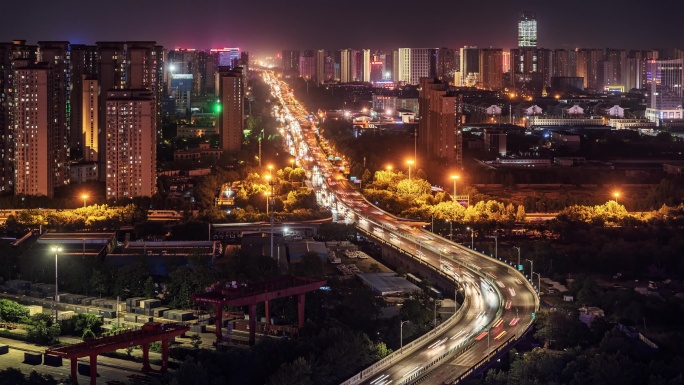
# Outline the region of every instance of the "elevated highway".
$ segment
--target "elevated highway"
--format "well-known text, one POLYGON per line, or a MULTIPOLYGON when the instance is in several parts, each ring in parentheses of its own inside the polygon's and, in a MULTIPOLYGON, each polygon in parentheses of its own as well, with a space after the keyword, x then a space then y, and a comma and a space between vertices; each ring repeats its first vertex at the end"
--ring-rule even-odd
POLYGON ((304 110, 300 106, 292 113, 283 101, 283 95, 288 95, 291 104, 293 99, 287 85, 265 72, 265 80, 271 87, 273 96, 280 101, 279 120, 285 125, 283 131, 291 153, 297 157, 310 175, 319 204, 330 208, 334 218, 355 224, 357 228, 384 245, 395 249, 448 278, 452 290, 463 290, 466 299, 455 315, 429 333, 345 381, 343 385, 369 384, 374 385, 425 383, 433 384, 456 383, 479 368, 490 359, 509 347, 531 327, 539 302, 535 289, 529 281, 510 264, 481 254, 422 229, 421 224, 398 218, 368 203, 352 184, 331 164, 318 146, 312 129, 303 130, 298 122, 304 110))

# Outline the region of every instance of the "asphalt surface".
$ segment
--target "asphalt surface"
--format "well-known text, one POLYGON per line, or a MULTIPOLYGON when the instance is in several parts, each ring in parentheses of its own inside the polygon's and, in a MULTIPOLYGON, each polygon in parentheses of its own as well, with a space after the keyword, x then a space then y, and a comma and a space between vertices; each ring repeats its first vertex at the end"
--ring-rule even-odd
POLYGON ((512 336, 523 332, 530 323, 536 306, 534 293, 530 287, 524 284, 522 276, 511 268, 487 256, 478 253, 422 229, 420 224, 395 217, 368 203, 353 185, 330 163, 317 143, 312 130, 302 130, 297 122, 307 118, 308 114, 295 100, 286 84, 270 78, 273 95, 288 107, 281 110, 276 116, 287 129, 282 130, 291 154, 297 155, 297 160, 309 173, 319 204, 332 210, 334 220, 352 223, 374 237, 401 250, 412 257, 453 279, 455 288, 457 281, 470 299, 463 318, 443 333, 436 336, 424 346, 409 354, 385 369, 374 373, 359 383, 375 385, 406 384, 420 379, 427 384, 446 384, 464 373, 512 336), (429 365, 450 350, 460 346, 469 346, 468 350, 455 352, 435 365, 429 365))

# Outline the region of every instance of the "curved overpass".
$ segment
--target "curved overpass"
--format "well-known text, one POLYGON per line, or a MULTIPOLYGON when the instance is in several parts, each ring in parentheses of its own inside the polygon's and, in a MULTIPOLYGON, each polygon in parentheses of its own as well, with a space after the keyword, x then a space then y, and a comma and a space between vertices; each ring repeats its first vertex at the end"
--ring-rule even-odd
POLYGON ((378 240, 408 255, 452 280, 454 291, 459 285, 465 293, 466 299, 457 314, 429 333, 345 381, 343 385, 362 384, 380 385, 413 383, 418 381, 437 384, 458 382, 459 378, 466 376, 490 357, 507 347, 526 331, 532 322, 532 315, 538 307, 538 297, 529 282, 511 266, 478 253, 422 229, 420 225, 391 215, 368 203, 356 189, 332 167, 318 147, 312 131, 302 131, 297 122, 306 111, 296 106, 293 117, 283 98, 293 99, 286 85, 271 77, 267 81, 283 109, 281 119, 289 129, 286 133, 286 141, 292 153, 311 161, 309 169, 319 204, 330 207, 337 219, 344 219, 378 240))

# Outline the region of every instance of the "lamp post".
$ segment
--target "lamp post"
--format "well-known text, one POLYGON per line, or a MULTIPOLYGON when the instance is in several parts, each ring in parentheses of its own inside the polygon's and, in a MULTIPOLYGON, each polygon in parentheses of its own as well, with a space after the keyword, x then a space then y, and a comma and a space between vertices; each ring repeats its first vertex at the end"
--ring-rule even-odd
POLYGON ((618 197, 619 199, 620 193, 618 192, 614 192, 613 195, 615 199, 616 204, 620 204, 618 202, 618 197))
POLYGON ((533 261, 529 259, 524 259, 529 262, 530 262, 531 268, 530 279, 531 281, 533 277, 531 276, 534 274, 533 267, 533 261))
POLYGON ((408 165, 408 171, 409 189, 409 194, 410 194, 412 190, 411 179, 411 167, 414 163, 414 161, 413 160, 409 160, 406 162, 408 165))
POLYGON ((471 231, 471 250, 474 250, 474 229, 467 227, 466 229, 471 231))
POLYGON ((515 249, 517 249, 518 255, 518 262, 516 268, 518 271, 520 268, 520 267, 521 251, 520 247, 514 246, 515 249))
POLYGON ((57 303, 58 297, 58 255, 62 250, 62 248, 58 246, 52 246, 51 249, 53 253, 54 251, 55 257, 55 293, 53 301, 55 308, 55 323, 59 322, 58 321, 58 307, 57 303))
MULTIPOLYGON (((531 274, 536 274, 538 278, 538 282, 537 291, 539 293, 541 292, 540 279, 540 274, 538 272, 534 272, 531 274)), ((532 275, 531 278, 533 278, 532 275)))
POLYGON ((409 320, 405 320, 407 321, 401 321, 400 324, 400 354, 403 354, 403 324, 409 322, 409 320))
POLYGON ((495 259, 498 259, 498 235, 494 235, 495 243, 495 259))
POLYGON ((83 200, 84 206, 83 206, 85 209, 86 205, 86 201, 88 197, 88 195, 85 195, 85 194, 81 196, 83 200))
POLYGON ((457 178, 458 180, 460 176, 458 175, 452 175, 451 178, 453 181, 453 199, 455 202, 456 198, 456 184, 457 178))
POLYGON ((266 211, 267 217, 269 214, 270 196, 270 192, 266 191, 265 193, 266 197, 266 211))

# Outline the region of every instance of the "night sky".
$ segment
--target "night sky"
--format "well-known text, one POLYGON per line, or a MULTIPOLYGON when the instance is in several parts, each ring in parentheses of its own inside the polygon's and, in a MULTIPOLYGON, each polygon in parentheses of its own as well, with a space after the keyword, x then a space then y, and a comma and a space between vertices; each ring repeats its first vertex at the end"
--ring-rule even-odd
POLYGON ((256 54, 274 53, 282 49, 355 48, 388 49, 400 47, 458 47, 469 45, 510 48, 516 45, 516 23, 519 11, 531 11, 537 14, 540 46, 548 48, 684 48, 684 35, 681 19, 684 12, 684 0, 581 0, 567 1, 545 0, 360 0, 242 0, 236 1, 204 0, 25 0, 21 1, 3 1, 0 40, 25 39, 32 43, 41 40, 68 40, 74 43, 93 43, 99 40, 154 40, 169 48, 181 47, 190 48, 238 47, 256 54))

